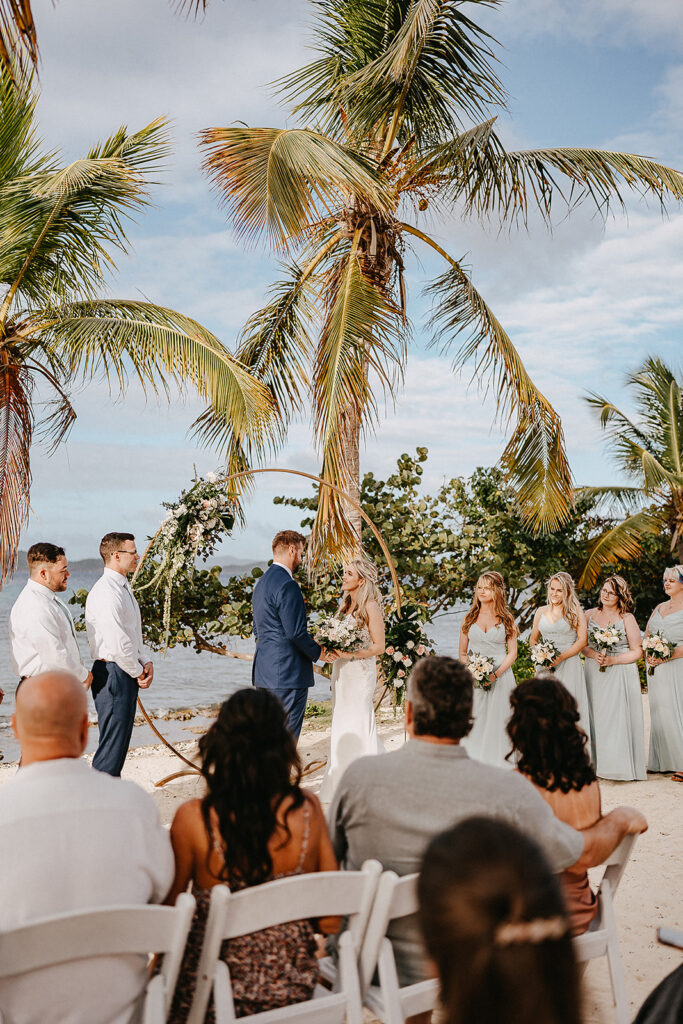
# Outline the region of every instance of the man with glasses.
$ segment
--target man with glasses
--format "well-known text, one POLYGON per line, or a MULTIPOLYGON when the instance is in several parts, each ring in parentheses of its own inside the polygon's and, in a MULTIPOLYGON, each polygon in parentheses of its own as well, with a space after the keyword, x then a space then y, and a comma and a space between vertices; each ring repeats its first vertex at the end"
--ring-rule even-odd
POLYGON ((92 691, 98 715, 99 744, 93 759, 93 767, 114 776, 120 776, 132 734, 139 688, 149 688, 153 678, 153 667, 143 644, 140 610, 127 577, 134 571, 139 561, 133 534, 116 532, 105 535, 100 543, 100 553, 104 562, 103 574, 90 591, 86 602, 85 617, 90 650, 94 661, 92 691))

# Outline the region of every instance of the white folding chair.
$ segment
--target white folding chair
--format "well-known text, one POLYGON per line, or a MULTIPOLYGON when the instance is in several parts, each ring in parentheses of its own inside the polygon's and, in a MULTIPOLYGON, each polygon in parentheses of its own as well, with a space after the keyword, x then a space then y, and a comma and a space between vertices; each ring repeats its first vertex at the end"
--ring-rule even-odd
POLYGON ((574 939, 574 945, 578 962, 585 967, 590 960, 606 956, 608 964, 611 984, 616 1011, 616 1024, 628 1024, 630 1016, 621 961, 614 907, 614 898, 620 881, 633 849, 637 835, 628 835, 621 842, 606 863, 606 868, 598 889, 598 912, 588 930, 574 939))
POLYGON ((195 907, 195 899, 186 892, 178 897, 174 907, 126 905, 55 915, 16 929, 0 933, 0 978, 4 979, 47 967, 99 956, 164 953, 162 971, 150 980, 142 996, 142 1024, 163 1024, 167 1019, 195 907))
POLYGON ((374 904, 361 949, 359 964, 359 974, 363 1004, 385 1024, 403 1024, 407 1017, 434 1009, 438 1004, 439 984, 437 979, 429 979, 406 986, 400 987, 392 944, 386 934, 390 922, 416 913, 418 909, 417 892, 417 873, 399 877, 394 872, 388 871, 383 873, 378 886, 374 904), (376 969, 378 977, 378 985, 371 984, 376 969))
POLYGON ((339 968, 337 982, 332 992, 318 984, 311 1000, 239 1018, 240 1022, 248 1021, 260 1024, 274 1024, 281 1021, 291 1024, 343 1024, 362 1024, 362 1012, 354 940, 370 913, 380 868, 376 862, 370 862, 360 871, 322 872, 291 876, 233 893, 225 886, 214 886, 212 892, 204 942, 199 963, 196 986, 187 1024, 202 1024, 212 989, 217 1024, 231 1024, 236 1020, 229 969, 219 957, 223 941, 295 920, 336 916, 348 917, 349 926, 339 939, 339 968))

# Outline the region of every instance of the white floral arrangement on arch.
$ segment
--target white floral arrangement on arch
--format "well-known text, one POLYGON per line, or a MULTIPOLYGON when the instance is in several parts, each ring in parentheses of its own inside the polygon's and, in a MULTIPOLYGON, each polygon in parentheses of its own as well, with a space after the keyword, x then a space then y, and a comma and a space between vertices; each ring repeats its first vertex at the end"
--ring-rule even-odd
POLYGON ((161 503, 167 512, 159 530, 153 539, 152 547, 149 553, 158 563, 151 578, 135 588, 139 590, 163 584, 164 590, 163 623, 167 645, 170 629, 171 598, 175 579, 180 575, 193 572, 198 558, 205 560, 213 554, 219 541, 232 530, 235 519, 234 508, 235 498, 228 493, 225 479, 215 472, 209 472, 203 477, 194 477, 191 486, 182 491, 178 501, 161 503))

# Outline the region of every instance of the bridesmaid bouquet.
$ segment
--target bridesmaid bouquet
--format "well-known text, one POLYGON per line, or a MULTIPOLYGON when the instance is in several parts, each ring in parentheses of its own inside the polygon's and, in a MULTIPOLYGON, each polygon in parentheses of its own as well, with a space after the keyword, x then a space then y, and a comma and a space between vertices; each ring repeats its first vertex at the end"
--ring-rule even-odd
POLYGON ((345 653, 350 653, 362 649, 367 639, 359 628, 346 620, 333 616, 320 623, 314 637, 317 643, 329 650, 336 650, 345 653))
MULTIPOLYGON (((642 643, 642 647, 645 654, 656 657, 662 661, 667 661, 671 659, 674 649, 674 645, 665 637, 661 631, 657 631, 651 635, 644 638, 642 643)), ((656 666, 648 665, 647 672, 648 675, 653 675, 656 666)))
POLYGON ((495 681, 492 676, 495 670, 494 662, 489 658, 482 655, 477 652, 470 652, 468 656, 469 660, 468 667, 474 679, 475 686, 487 691, 491 689, 495 681))
MULTIPOLYGON (((591 631, 589 639, 590 646, 600 653, 612 654, 613 650, 620 642, 622 638, 621 633, 616 625, 612 625, 605 627, 595 626, 591 631)), ((599 669, 601 673, 606 671, 606 666, 600 664, 599 669)))
POLYGON ((550 670, 554 662, 560 654, 560 652, 552 641, 546 640, 538 642, 530 648, 530 656, 535 667, 539 668, 546 667, 550 670))

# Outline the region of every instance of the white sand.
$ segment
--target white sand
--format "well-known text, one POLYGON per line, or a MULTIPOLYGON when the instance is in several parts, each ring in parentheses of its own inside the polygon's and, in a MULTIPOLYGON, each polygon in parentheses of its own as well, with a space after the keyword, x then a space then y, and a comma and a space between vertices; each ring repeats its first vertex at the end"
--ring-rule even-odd
MULTIPOLYGON (((633 1017, 648 994, 662 978, 681 963, 681 951, 661 945, 656 941, 656 928, 661 925, 683 928, 681 875, 683 864, 683 785, 672 782, 669 777, 649 775, 647 782, 615 783, 601 781, 604 813, 621 804, 631 805, 642 811, 648 819, 649 829, 639 840, 618 892, 616 905, 622 956, 633 1017)), ((200 782, 196 777, 185 777, 156 789, 155 782, 185 767, 174 755, 161 746, 140 748, 130 751, 123 777, 132 779, 153 795, 163 822, 169 825, 178 804, 202 793, 200 782)), ((602 959, 589 965, 585 975, 586 1024, 600 1024, 614 1020, 606 961, 602 959)), ((305 724, 299 747, 304 764, 326 756, 329 740, 329 728, 317 728, 313 720, 305 724)), ((395 749, 404 742, 402 721, 382 711, 379 731, 388 750, 395 749)), ((317 793, 324 769, 320 768, 306 778, 306 784, 317 793)), ((0 768, 0 784, 10 779, 17 766, 4 764, 0 768)), ((180 744, 186 756, 192 757, 192 743, 180 744)))

